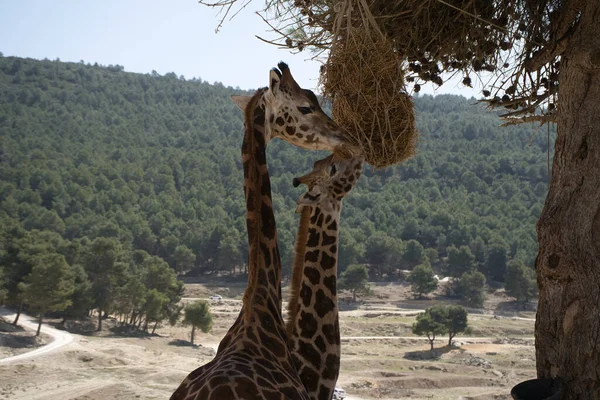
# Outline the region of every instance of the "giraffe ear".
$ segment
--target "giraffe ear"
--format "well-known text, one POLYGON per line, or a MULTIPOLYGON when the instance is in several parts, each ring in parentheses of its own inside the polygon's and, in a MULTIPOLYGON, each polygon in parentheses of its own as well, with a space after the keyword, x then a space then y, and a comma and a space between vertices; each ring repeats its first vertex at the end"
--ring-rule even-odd
POLYGON ((269 80, 269 90, 272 94, 276 94, 279 90, 280 85, 281 81, 281 74, 278 70, 274 69, 272 69, 271 71, 270 69, 269 80))
POLYGON ((235 104, 244 112, 246 108, 250 101, 252 97, 250 96, 235 95, 231 95, 230 97, 235 104))

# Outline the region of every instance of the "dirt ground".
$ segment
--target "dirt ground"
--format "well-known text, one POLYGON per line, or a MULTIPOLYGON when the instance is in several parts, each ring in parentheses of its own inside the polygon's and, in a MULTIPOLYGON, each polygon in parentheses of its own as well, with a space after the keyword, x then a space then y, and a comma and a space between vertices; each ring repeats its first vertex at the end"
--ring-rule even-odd
POLYGON ((21 327, 12 325, 13 320, 7 321, 0 317, 0 359, 24 353, 41 346, 51 341, 50 337, 42 333, 37 338, 34 333, 21 327))
MULTIPOLYGON (((450 300, 438 296, 429 300, 411 300, 406 285, 382 284, 374 286, 374 296, 357 305, 342 303, 340 319, 342 332, 342 368, 338 384, 354 399, 475 399, 480 400, 509 399, 510 388, 521 381, 535 377, 535 352, 533 340, 534 310, 518 310, 501 291, 491 296, 482 312, 469 314, 470 336, 460 335, 455 338, 455 346, 447 347, 447 336, 436 341, 434 355, 429 350, 429 344, 409 332, 418 309, 450 300)), ((219 293, 225 298, 221 303, 212 302, 213 328, 209 334, 197 333, 195 341, 199 346, 189 346, 191 329, 180 325, 159 327, 156 335, 129 335, 117 327, 115 320, 107 320, 105 331, 74 334, 74 342, 52 353, 30 360, 0 364, 0 399, 31 400, 76 399, 86 400, 124 399, 166 399, 190 371, 212 359, 217 345, 239 312, 243 286, 226 288, 190 283, 186 287, 185 302, 219 293)), ((33 335, 34 332, 3 332, 0 325, 0 339, 12 335, 33 335)), ((0 346, 0 358, 13 353, 3 341, 0 346)))

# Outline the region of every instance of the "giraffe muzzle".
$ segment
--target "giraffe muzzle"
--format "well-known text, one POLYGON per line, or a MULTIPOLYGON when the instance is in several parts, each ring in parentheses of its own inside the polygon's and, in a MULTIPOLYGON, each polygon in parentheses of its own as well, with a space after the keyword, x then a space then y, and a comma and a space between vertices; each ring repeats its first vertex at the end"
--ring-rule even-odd
POLYGON ((301 183, 300 179, 296 178, 293 178, 293 182, 292 183, 294 187, 298 187, 301 183))

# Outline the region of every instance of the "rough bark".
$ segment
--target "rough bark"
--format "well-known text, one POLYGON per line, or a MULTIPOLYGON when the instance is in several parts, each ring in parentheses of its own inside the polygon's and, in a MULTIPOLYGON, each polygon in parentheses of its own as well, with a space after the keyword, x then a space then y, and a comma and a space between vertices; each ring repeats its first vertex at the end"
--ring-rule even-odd
POLYGON ((102 309, 98 309, 98 326, 97 331, 101 331, 102 329, 102 309))
POLYGON ((431 336, 428 334, 427 333, 427 337, 430 343, 430 350, 432 353, 434 349, 435 335, 431 336))
POLYGON ((23 301, 20 301, 16 316, 15 320, 13 321, 12 325, 17 326, 18 321, 22 312, 23 305, 23 301))
POLYGON ((535 329, 538 378, 558 378, 564 383, 563 399, 600 399, 600 34, 600 1, 587 1, 567 50, 561 60, 557 135, 551 183, 543 211, 537 226, 539 250, 536 266, 539 290, 539 303, 535 329))
POLYGON ((38 326, 36 334, 36 336, 38 336, 40 335, 41 327, 43 319, 43 314, 41 311, 38 318, 38 326))
POLYGON ((190 340, 192 347, 194 344, 195 328, 194 324, 193 326, 192 324, 191 340, 190 340))

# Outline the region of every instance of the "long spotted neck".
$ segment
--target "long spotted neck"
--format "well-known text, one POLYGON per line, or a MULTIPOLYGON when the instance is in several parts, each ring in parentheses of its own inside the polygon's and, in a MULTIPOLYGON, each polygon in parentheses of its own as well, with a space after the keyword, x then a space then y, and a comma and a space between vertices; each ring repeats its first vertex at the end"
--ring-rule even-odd
POLYGON ((244 316, 246 324, 251 322, 252 310, 262 306, 269 310, 276 310, 280 319, 281 312, 281 266, 276 227, 272 204, 270 180, 266 162, 265 105, 263 100, 264 88, 255 94, 245 110, 245 133, 242 148, 242 155, 244 175, 244 183, 247 212, 247 226, 249 249, 248 269, 249 273, 248 286, 243 299, 244 316))
POLYGON ((341 204, 341 200, 333 208, 331 212, 326 212, 319 206, 303 207, 295 248, 297 252, 292 274, 292 287, 290 301, 288 307, 288 321, 286 327, 288 334, 288 342, 294 363, 311 399, 331 399, 339 373, 340 363, 340 338, 336 289, 338 245, 338 232, 341 204))

